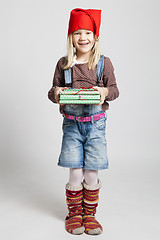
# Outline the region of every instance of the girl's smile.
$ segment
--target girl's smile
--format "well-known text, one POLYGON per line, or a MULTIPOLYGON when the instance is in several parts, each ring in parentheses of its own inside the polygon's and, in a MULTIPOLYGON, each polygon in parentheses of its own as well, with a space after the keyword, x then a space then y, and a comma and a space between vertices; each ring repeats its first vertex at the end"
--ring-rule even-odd
POLYGON ((89 44, 90 43, 78 43, 78 44, 83 46, 84 45, 85 46, 89 44))

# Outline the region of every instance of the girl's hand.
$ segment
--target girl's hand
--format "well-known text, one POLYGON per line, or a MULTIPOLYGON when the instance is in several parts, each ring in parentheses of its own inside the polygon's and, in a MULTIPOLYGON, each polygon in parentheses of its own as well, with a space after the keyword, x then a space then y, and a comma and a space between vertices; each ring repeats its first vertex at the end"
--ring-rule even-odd
POLYGON ((59 96, 61 91, 65 89, 68 89, 68 87, 55 87, 54 90, 54 96, 57 103, 59 103, 59 96))
POLYGON ((97 105, 101 105, 105 102, 104 101, 108 94, 108 88, 104 87, 94 87, 92 88, 97 89, 101 96, 100 103, 100 104, 97 105))

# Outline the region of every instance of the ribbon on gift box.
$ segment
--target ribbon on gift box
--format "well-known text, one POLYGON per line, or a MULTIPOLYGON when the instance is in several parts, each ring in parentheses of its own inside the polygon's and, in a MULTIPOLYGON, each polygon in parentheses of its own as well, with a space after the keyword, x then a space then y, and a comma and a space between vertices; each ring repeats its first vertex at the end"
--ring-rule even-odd
POLYGON ((60 94, 60 99, 59 103, 62 104, 99 104, 100 102, 100 95, 97 89, 93 88, 94 87, 84 88, 85 87, 78 89, 64 89, 60 94))

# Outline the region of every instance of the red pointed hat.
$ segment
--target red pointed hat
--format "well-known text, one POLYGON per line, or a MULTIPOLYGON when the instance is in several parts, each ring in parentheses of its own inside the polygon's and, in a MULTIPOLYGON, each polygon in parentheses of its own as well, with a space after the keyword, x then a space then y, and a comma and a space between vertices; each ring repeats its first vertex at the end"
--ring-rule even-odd
POLYGON ((91 31, 96 34, 97 38, 99 37, 99 32, 101 21, 101 10, 91 9, 84 9, 76 8, 71 11, 70 16, 68 31, 68 35, 75 31, 79 29, 86 29, 91 31))

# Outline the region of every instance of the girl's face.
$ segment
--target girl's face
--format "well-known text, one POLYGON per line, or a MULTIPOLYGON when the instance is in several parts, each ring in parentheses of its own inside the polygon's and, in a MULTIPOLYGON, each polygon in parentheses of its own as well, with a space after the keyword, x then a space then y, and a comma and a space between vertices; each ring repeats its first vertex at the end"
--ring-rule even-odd
POLYGON ((75 48, 76 46, 77 54, 83 54, 90 53, 90 52, 94 45, 95 41, 94 33, 92 31, 83 29, 81 29, 74 31, 72 34, 72 39, 74 46, 75 48))

